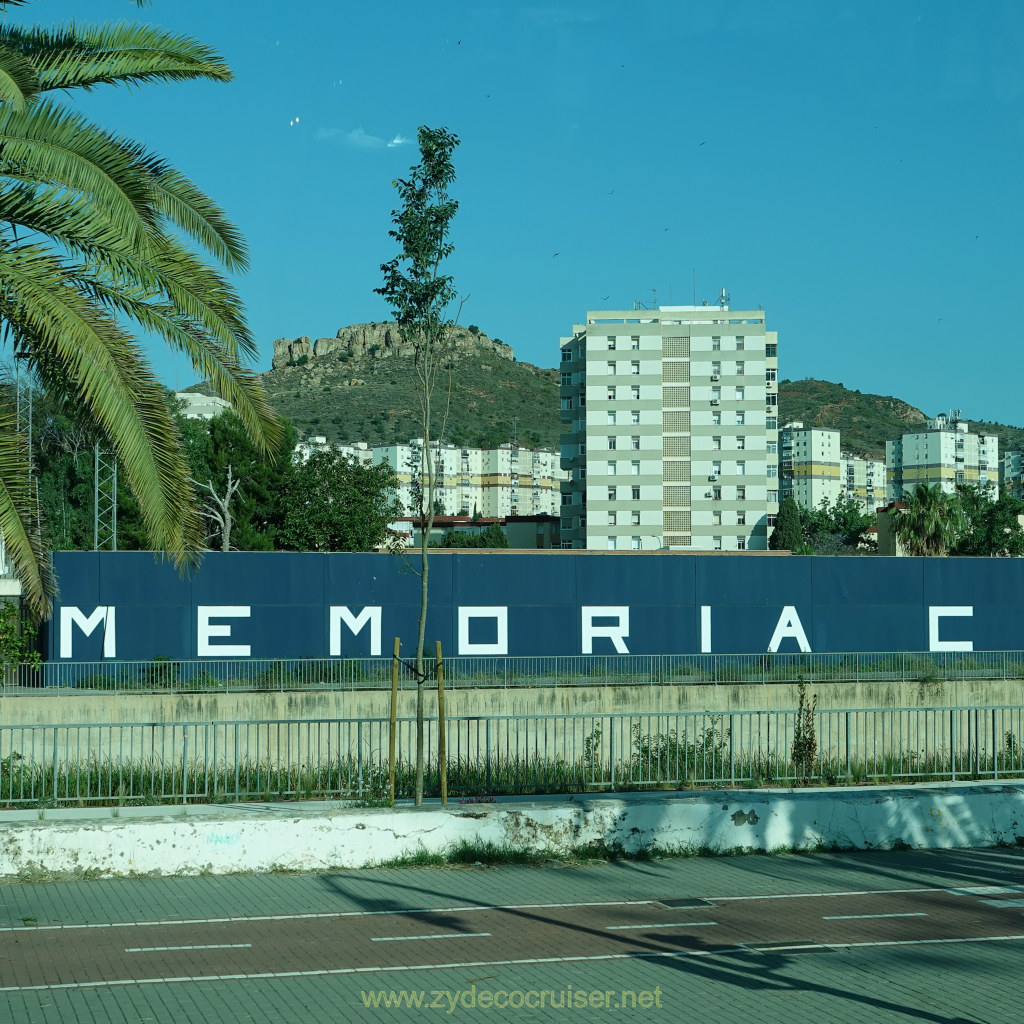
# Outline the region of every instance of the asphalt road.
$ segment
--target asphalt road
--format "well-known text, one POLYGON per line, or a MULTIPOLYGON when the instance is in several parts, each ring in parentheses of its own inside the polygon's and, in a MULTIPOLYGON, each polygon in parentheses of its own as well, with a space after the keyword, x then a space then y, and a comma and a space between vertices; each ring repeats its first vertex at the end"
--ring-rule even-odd
POLYGON ((320 874, 0 884, 0 1021, 334 1021, 430 1019, 567 1020, 833 1021, 904 1020, 1014 1022, 1021 1020, 1019 973, 1024 960, 1024 850, 741 857, 591 865, 582 868, 390 869, 320 874))

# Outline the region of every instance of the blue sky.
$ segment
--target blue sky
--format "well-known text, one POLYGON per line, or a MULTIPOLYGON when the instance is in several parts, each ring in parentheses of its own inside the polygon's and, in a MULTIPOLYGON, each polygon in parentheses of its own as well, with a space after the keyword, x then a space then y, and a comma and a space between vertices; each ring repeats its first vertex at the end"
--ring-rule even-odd
MULTIPOLYGON (((253 267, 238 283, 262 351, 258 369, 268 369, 275 337, 329 336, 348 323, 387 319, 378 266, 396 253, 387 232, 396 198, 390 183, 416 161, 416 126, 446 126, 460 136, 453 195, 460 202, 449 269, 466 301, 462 319, 513 345, 519 359, 554 367, 559 338, 593 308, 631 308, 634 300, 690 303, 695 269, 698 301, 729 291, 735 308, 765 307, 769 328, 779 331, 780 375, 826 379, 904 399, 932 414, 956 406, 966 416, 1023 425, 1021 330, 1010 315, 1022 279, 1020 179, 1024 153, 1024 7, 1018 0, 801 2, 644 0, 547 3, 492 2, 349 4, 318 0, 286 5, 258 0, 157 0, 142 12, 125 0, 43 0, 7 18, 52 23, 70 18, 144 20, 189 33, 220 50, 237 75, 234 83, 151 86, 134 92, 103 90, 74 100, 100 123, 135 137, 185 171, 223 205, 248 238, 253 267)), ((193 383, 192 370, 156 349, 153 362, 169 385, 193 383)))

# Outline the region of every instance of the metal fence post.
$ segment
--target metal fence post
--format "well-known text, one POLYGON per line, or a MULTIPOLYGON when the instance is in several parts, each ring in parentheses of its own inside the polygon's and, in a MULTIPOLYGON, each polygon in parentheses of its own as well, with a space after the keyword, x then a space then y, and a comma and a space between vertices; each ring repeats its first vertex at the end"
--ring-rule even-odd
POLYGON ((610 775, 610 787, 611 791, 615 791, 615 718, 609 715, 609 753, 610 775))

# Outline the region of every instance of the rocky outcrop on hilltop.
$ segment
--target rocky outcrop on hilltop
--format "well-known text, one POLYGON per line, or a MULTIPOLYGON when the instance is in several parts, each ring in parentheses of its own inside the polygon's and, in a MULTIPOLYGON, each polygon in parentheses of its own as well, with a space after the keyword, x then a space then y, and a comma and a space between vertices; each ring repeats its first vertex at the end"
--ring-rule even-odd
MULTIPOLYGON (((335 337, 320 338, 313 341, 307 335, 293 339, 279 339, 274 342, 272 368, 276 370, 290 366, 304 366, 314 362, 320 363, 358 361, 369 359, 413 358, 415 344, 402 338, 395 323, 364 323, 340 328, 335 337)), ((456 328, 451 339, 452 356, 455 360, 487 353, 514 362, 514 356, 510 346, 483 333, 465 328, 456 328)))

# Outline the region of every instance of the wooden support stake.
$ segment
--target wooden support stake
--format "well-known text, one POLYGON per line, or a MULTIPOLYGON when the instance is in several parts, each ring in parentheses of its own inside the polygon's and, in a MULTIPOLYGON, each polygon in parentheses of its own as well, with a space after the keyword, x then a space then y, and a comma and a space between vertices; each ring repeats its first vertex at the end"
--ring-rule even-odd
POLYGON ((444 674, 441 642, 436 640, 436 665, 438 696, 438 746, 440 793, 442 807, 447 804, 447 766, 446 727, 444 689, 444 674))
POLYGON ((394 807, 395 799, 396 775, 396 743, 399 667, 400 638, 395 637, 393 651, 391 696, 389 730, 389 796, 390 804, 394 807))

